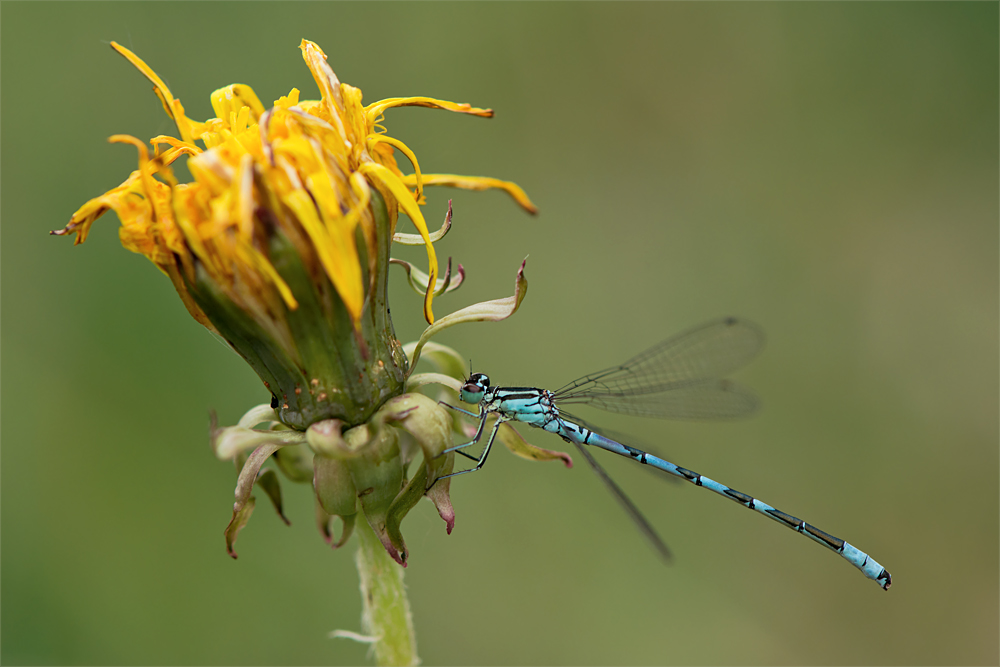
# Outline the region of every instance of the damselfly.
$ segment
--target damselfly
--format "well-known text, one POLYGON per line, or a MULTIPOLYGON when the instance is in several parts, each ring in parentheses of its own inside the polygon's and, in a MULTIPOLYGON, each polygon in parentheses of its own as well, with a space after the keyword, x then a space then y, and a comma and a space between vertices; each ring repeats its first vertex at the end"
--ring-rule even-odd
POLYGON ((740 319, 730 318, 711 322, 661 342, 620 365, 582 377, 555 391, 526 387, 491 387, 488 375, 473 372, 460 390, 461 401, 479 405, 479 414, 453 406, 446 406, 479 420, 474 439, 449 449, 477 462, 475 466, 438 479, 476 471, 483 467, 501 424, 510 421, 522 422, 555 434, 574 444, 647 538, 665 559, 671 559, 671 551, 640 512, 584 446, 593 446, 624 456, 711 490, 780 523, 834 551, 888 591, 892 576, 879 563, 847 542, 741 492, 650 454, 598 434, 586 423, 562 410, 564 404, 586 404, 622 414, 667 418, 716 420, 741 418, 755 411, 758 403, 753 393, 724 377, 748 363, 763 347, 763 333, 754 324, 740 319), (481 440, 490 414, 497 418, 481 455, 477 458, 461 450, 481 440))

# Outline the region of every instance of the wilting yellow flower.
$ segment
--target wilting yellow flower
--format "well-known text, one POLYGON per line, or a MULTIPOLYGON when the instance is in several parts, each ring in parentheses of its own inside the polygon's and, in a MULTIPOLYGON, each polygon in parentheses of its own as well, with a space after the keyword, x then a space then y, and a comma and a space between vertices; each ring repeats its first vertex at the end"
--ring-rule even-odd
MULTIPOLYGON (((76 234, 76 243, 84 242, 95 220, 111 209, 119 216, 122 245, 151 259, 169 278, 192 316, 237 351, 256 371, 272 395, 271 403, 252 408, 236 426, 212 429, 212 443, 218 458, 234 461, 240 470, 232 520, 225 533, 229 552, 254 508, 253 488, 263 489, 281 512, 281 494, 273 464, 289 479, 314 486, 319 527, 332 547, 344 544, 360 511, 390 555, 405 565, 407 552, 399 527, 403 517, 425 495, 436 505, 450 532, 455 516, 447 493, 455 454, 442 454, 462 428, 438 402, 418 392, 429 383, 457 389, 466 373, 462 354, 428 341, 433 334, 457 323, 502 320, 516 311, 528 287, 521 265, 513 296, 470 306, 433 321, 432 298, 461 284, 464 273, 439 279, 433 241, 448 231, 451 209, 440 232, 430 234, 420 209, 425 185, 445 185, 476 190, 499 187, 532 213, 535 209, 518 185, 494 179, 422 173, 413 153, 380 125, 387 108, 419 105, 489 118, 493 111, 424 97, 392 98, 363 107, 360 89, 339 82, 318 45, 303 40, 300 50, 322 94, 319 101, 302 101, 296 88, 266 110, 250 87, 237 83, 215 91, 210 98, 216 117, 201 123, 191 119, 160 78, 139 58, 116 42, 111 44, 153 83, 155 92, 177 127, 178 137, 160 136, 151 139, 152 150, 134 136, 116 135, 110 141, 134 145, 140 166, 123 184, 85 203, 57 235, 76 234), (386 293, 390 243, 394 242, 426 245, 428 259, 427 274, 403 262, 412 285, 422 293, 428 328, 405 352, 392 329, 386 293), (194 181, 179 184, 170 165, 184 155, 194 181), (420 352, 441 372, 410 376, 420 352), (396 234, 398 213, 408 215, 419 234, 396 234), (406 155, 415 173, 403 175, 394 158, 397 150, 406 155), (335 539, 330 526, 333 516, 344 521, 340 537, 335 539)), ((529 446, 507 427, 500 438, 516 454, 534 460, 570 460, 565 455, 529 446)))
MULTIPOLYGON (((211 102, 217 117, 203 122, 193 121, 160 78, 136 55, 116 43, 111 44, 153 83, 154 91, 177 126, 179 137, 154 136, 152 156, 140 140, 118 134, 110 139, 137 147, 140 166, 123 184, 85 203, 57 235, 76 233, 76 243, 84 242, 95 219, 113 209, 121 220, 120 237, 124 247, 144 255, 168 275, 193 318, 230 343, 254 367, 273 395, 282 421, 300 430, 323 418, 338 418, 349 424, 363 423, 389 396, 399 395, 407 369, 387 315, 385 287, 389 245, 395 234, 399 210, 407 214, 419 233, 428 255, 428 284, 435 286, 439 267, 420 205, 424 185, 448 185, 469 189, 501 188, 528 210, 536 210, 518 185, 493 179, 422 173, 414 155, 402 142, 386 135, 380 123, 387 108, 419 105, 489 118, 493 111, 424 97, 391 98, 363 107, 360 89, 340 83, 317 44, 303 40, 300 49, 322 95, 319 101, 301 101, 296 88, 266 110, 250 87, 237 83, 213 92, 211 102), (178 184, 169 165, 185 154, 194 181, 178 184), (394 158, 397 149, 413 164, 414 174, 404 176, 394 158)), ((424 318, 433 323, 433 288, 424 295, 424 318)))

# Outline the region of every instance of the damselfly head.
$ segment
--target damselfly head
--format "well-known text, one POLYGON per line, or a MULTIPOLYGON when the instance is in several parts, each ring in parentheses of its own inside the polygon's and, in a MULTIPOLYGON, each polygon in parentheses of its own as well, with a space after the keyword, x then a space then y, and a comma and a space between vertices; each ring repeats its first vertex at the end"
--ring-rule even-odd
POLYGON ((459 396, 461 401, 474 404, 480 402, 490 385, 489 379, 487 375, 480 373, 473 373, 462 387, 459 396))

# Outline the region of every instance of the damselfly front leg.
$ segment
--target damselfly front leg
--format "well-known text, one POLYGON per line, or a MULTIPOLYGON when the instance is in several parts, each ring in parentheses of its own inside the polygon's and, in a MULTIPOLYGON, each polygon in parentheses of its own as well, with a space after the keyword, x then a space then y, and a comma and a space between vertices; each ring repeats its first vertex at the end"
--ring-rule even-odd
POLYGON ((480 459, 461 450, 476 443, 481 439, 484 429, 488 413, 484 410, 477 414, 459 407, 454 406, 439 400, 440 405, 479 420, 479 425, 473 439, 466 443, 448 448, 441 452, 438 456, 444 455, 448 453, 455 452, 472 460, 477 461, 480 459))
POLYGON ((499 415, 482 453, 478 459, 460 450, 476 443, 481 439, 489 412, 485 409, 478 415, 442 402, 440 404, 478 419, 479 423, 475 437, 471 441, 444 450, 439 456, 452 452, 456 452, 478 462, 474 467, 437 477, 434 482, 458 475, 478 471, 483 467, 501 425, 509 420, 499 415))

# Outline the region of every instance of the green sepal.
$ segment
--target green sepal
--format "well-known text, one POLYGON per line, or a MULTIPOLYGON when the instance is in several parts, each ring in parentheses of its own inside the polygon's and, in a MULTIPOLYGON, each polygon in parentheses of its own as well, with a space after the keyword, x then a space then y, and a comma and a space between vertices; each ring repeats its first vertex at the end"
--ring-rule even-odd
POLYGON ((356 520, 357 514, 353 514, 340 516, 342 527, 341 535, 339 539, 335 538, 332 527, 332 521, 335 517, 326 513, 317 499, 316 508, 316 522, 321 534, 328 545, 333 549, 337 549, 345 544, 348 540, 353 532, 356 520))
POLYGON ((289 446, 279 449, 274 455, 275 463, 280 471, 290 480, 297 483, 307 483, 313 480, 313 456, 312 451, 309 447, 301 446, 289 446))
POLYGON ((346 516, 355 514, 357 510, 358 494, 349 469, 346 460, 316 456, 314 462, 314 472, 313 483, 317 500, 324 511, 328 514, 334 516, 346 516))
MULTIPOLYGON (((389 400, 379 413, 386 421, 406 431, 418 444, 423 454, 423 461, 417 471, 394 500, 388 512, 386 522, 386 533, 399 555, 398 561, 405 565, 407 553, 400 529, 400 524, 406 515, 428 491, 427 487, 440 477, 453 471, 454 453, 441 454, 452 443, 451 416, 436 402, 422 394, 410 393, 389 400)), ((454 511, 448 498, 449 480, 439 480, 434 488, 438 487, 432 498, 445 524, 449 535, 454 525, 454 511)))
POLYGON ((379 413, 387 423, 403 429, 413 437, 419 445, 428 464, 429 475, 436 478, 449 459, 453 459, 454 454, 441 456, 442 452, 451 445, 451 415, 435 401, 420 393, 408 393, 389 400, 379 413))
POLYGON ((256 485, 263 489, 271 501, 275 509, 279 516, 286 525, 291 525, 290 521, 283 512, 283 507, 281 489, 277 474, 274 470, 268 469, 259 473, 256 480, 256 485))
POLYGON ((346 441, 359 455, 346 461, 367 521, 392 557, 401 564, 405 564, 386 533, 385 526, 389 507, 402 488, 403 482, 402 460, 395 430, 391 428, 379 428, 371 435, 368 425, 363 425, 346 432, 344 436, 346 441))

